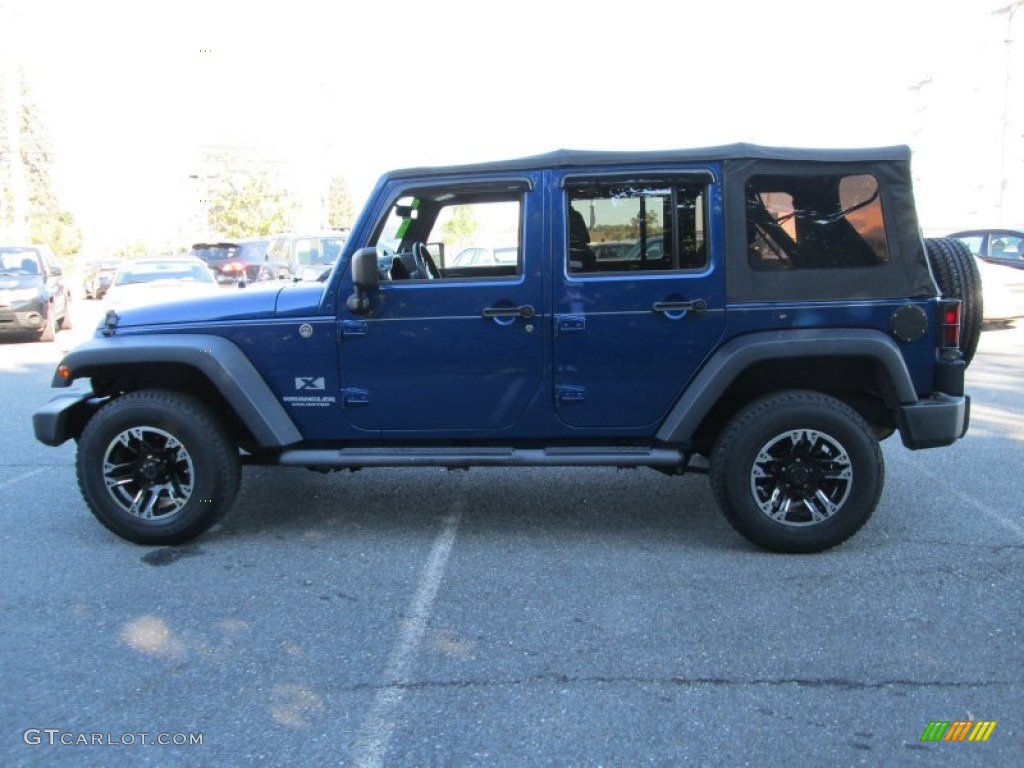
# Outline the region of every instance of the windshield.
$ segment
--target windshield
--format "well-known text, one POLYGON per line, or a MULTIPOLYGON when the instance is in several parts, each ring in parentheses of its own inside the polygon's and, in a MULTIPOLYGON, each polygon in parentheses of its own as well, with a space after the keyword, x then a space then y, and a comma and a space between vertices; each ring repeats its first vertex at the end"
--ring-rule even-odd
POLYGON ((303 265, 330 265, 335 261, 340 253, 345 241, 345 237, 322 237, 312 238, 303 238, 297 241, 295 251, 298 264, 303 265))
POLYGON ((172 281, 206 283, 215 283, 214 279, 203 265, 197 264, 187 264, 168 262, 151 262, 123 268, 116 279, 115 284, 120 285, 159 281, 172 281))
POLYGON ((41 274, 40 264, 38 251, 33 248, 24 248, 6 247, 0 249, 0 271, 11 274, 41 274))

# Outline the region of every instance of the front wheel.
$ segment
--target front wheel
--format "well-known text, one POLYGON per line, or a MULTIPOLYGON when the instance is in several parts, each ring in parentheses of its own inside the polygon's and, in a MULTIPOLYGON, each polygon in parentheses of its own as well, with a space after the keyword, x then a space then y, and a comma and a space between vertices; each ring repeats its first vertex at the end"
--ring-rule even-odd
POLYGON ((65 300, 64 313, 60 319, 57 327, 61 330, 72 330, 72 310, 71 308, 72 304, 70 296, 67 296, 65 300))
POLYGON ((834 547, 849 538, 867 522, 878 503, 884 481, 884 460, 877 440, 865 420, 850 407, 835 398, 815 392, 792 391, 761 398, 740 411, 724 429, 712 454, 710 472, 711 485, 725 516, 736 531, 755 544, 774 552, 811 553, 834 547))
POLYGON ((121 537, 137 543, 166 545, 183 543, 205 532, 231 507, 241 478, 238 451, 217 419, 198 399, 180 393, 161 390, 143 390, 119 397, 98 411, 87 424, 79 441, 76 465, 80 489, 91 511, 102 524, 121 537))
POLYGON ((57 330, 56 310, 52 302, 47 308, 47 314, 43 328, 39 331, 38 338, 40 342, 51 342, 55 341, 57 330))

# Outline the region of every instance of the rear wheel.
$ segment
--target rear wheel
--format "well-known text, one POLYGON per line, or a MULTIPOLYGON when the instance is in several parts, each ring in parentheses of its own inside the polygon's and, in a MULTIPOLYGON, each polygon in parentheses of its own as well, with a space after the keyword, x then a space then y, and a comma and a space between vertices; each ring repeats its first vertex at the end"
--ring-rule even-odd
POLYGON ((854 534, 867 522, 878 503, 884 480, 884 459, 870 426, 855 410, 832 397, 815 392, 794 391, 768 396, 751 404, 737 414, 721 434, 711 457, 710 480, 718 502, 729 523, 748 540, 771 551, 798 553, 817 552, 838 545, 854 534))
POLYGON ((80 438, 76 465, 80 488, 91 511, 104 526, 125 539, 142 544, 177 544, 190 540, 207 530, 230 508, 239 486, 240 468, 237 450, 218 420, 199 400, 180 393, 161 390, 143 390, 119 397, 98 411, 90 420, 80 438))
POLYGON ((981 277, 975 258, 964 243, 952 238, 929 238, 924 241, 929 262, 943 296, 961 300, 961 340, 960 347, 965 363, 970 365, 980 340, 984 314, 981 277))

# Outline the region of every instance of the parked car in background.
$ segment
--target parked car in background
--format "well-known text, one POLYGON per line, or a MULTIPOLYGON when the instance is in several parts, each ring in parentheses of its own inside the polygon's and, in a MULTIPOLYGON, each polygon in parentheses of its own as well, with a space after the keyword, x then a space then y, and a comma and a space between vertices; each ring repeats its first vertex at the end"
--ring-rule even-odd
POLYGON ((268 237, 257 237, 211 243, 197 243, 192 246, 192 256, 203 260, 213 272, 219 284, 234 284, 241 281, 254 282, 275 279, 275 269, 268 261, 268 246, 272 239, 268 237))
POLYGON ((117 258, 95 260, 89 263, 83 276, 83 292, 86 299, 102 299, 109 287, 120 265, 122 260, 117 258))
POLYGON ((596 257, 597 261, 621 261, 626 259, 629 252, 635 243, 635 241, 621 240, 613 241, 591 242, 589 245, 596 257))
POLYGON ((220 292, 220 288, 210 269, 202 260, 191 257, 164 257, 139 259, 123 262, 106 295, 106 308, 114 310, 194 298, 220 292))
POLYGON ((976 259, 982 284, 983 300, 983 322, 989 325, 1009 325, 1018 319, 1024 317, 1024 272, 1002 264, 976 259))
POLYGON ((340 254, 348 235, 347 230, 330 230, 316 233, 285 233, 272 238, 267 253, 275 271, 275 276, 282 279, 316 280, 329 270, 340 254))
POLYGON ((947 236, 964 243, 975 256, 986 261, 1013 267, 1019 269, 1024 269, 1024 230, 1006 229, 983 229, 958 232, 947 236))
POLYGON ((63 281, 63 271, 48 247, 41 245, 0 245, 0 333, 36 333, 40 341, 54 341, 57 330, 71 328, 70 310, 71 304, 70 290, 63 281))
POLYGON ((474 246, 461 250, 447 266, 454 267, 507 265, 516 265, 518 257, 518 248, 514 246, 501 247, 492 249, 487 247, 474 246))

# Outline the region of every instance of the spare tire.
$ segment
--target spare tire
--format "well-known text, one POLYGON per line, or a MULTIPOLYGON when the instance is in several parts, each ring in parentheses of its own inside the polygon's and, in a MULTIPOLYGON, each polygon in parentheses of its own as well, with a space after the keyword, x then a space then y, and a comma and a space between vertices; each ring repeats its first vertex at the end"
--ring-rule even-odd
POLYGON ((970 364, 978 347, 983 321, 983 303, 981 278, 975 258, 961 241, 950 238, 926 238, 924 242, 927 256, 936 280, 943 296, 961 300, 961 326, 960 347, 965 363, 970 364))

